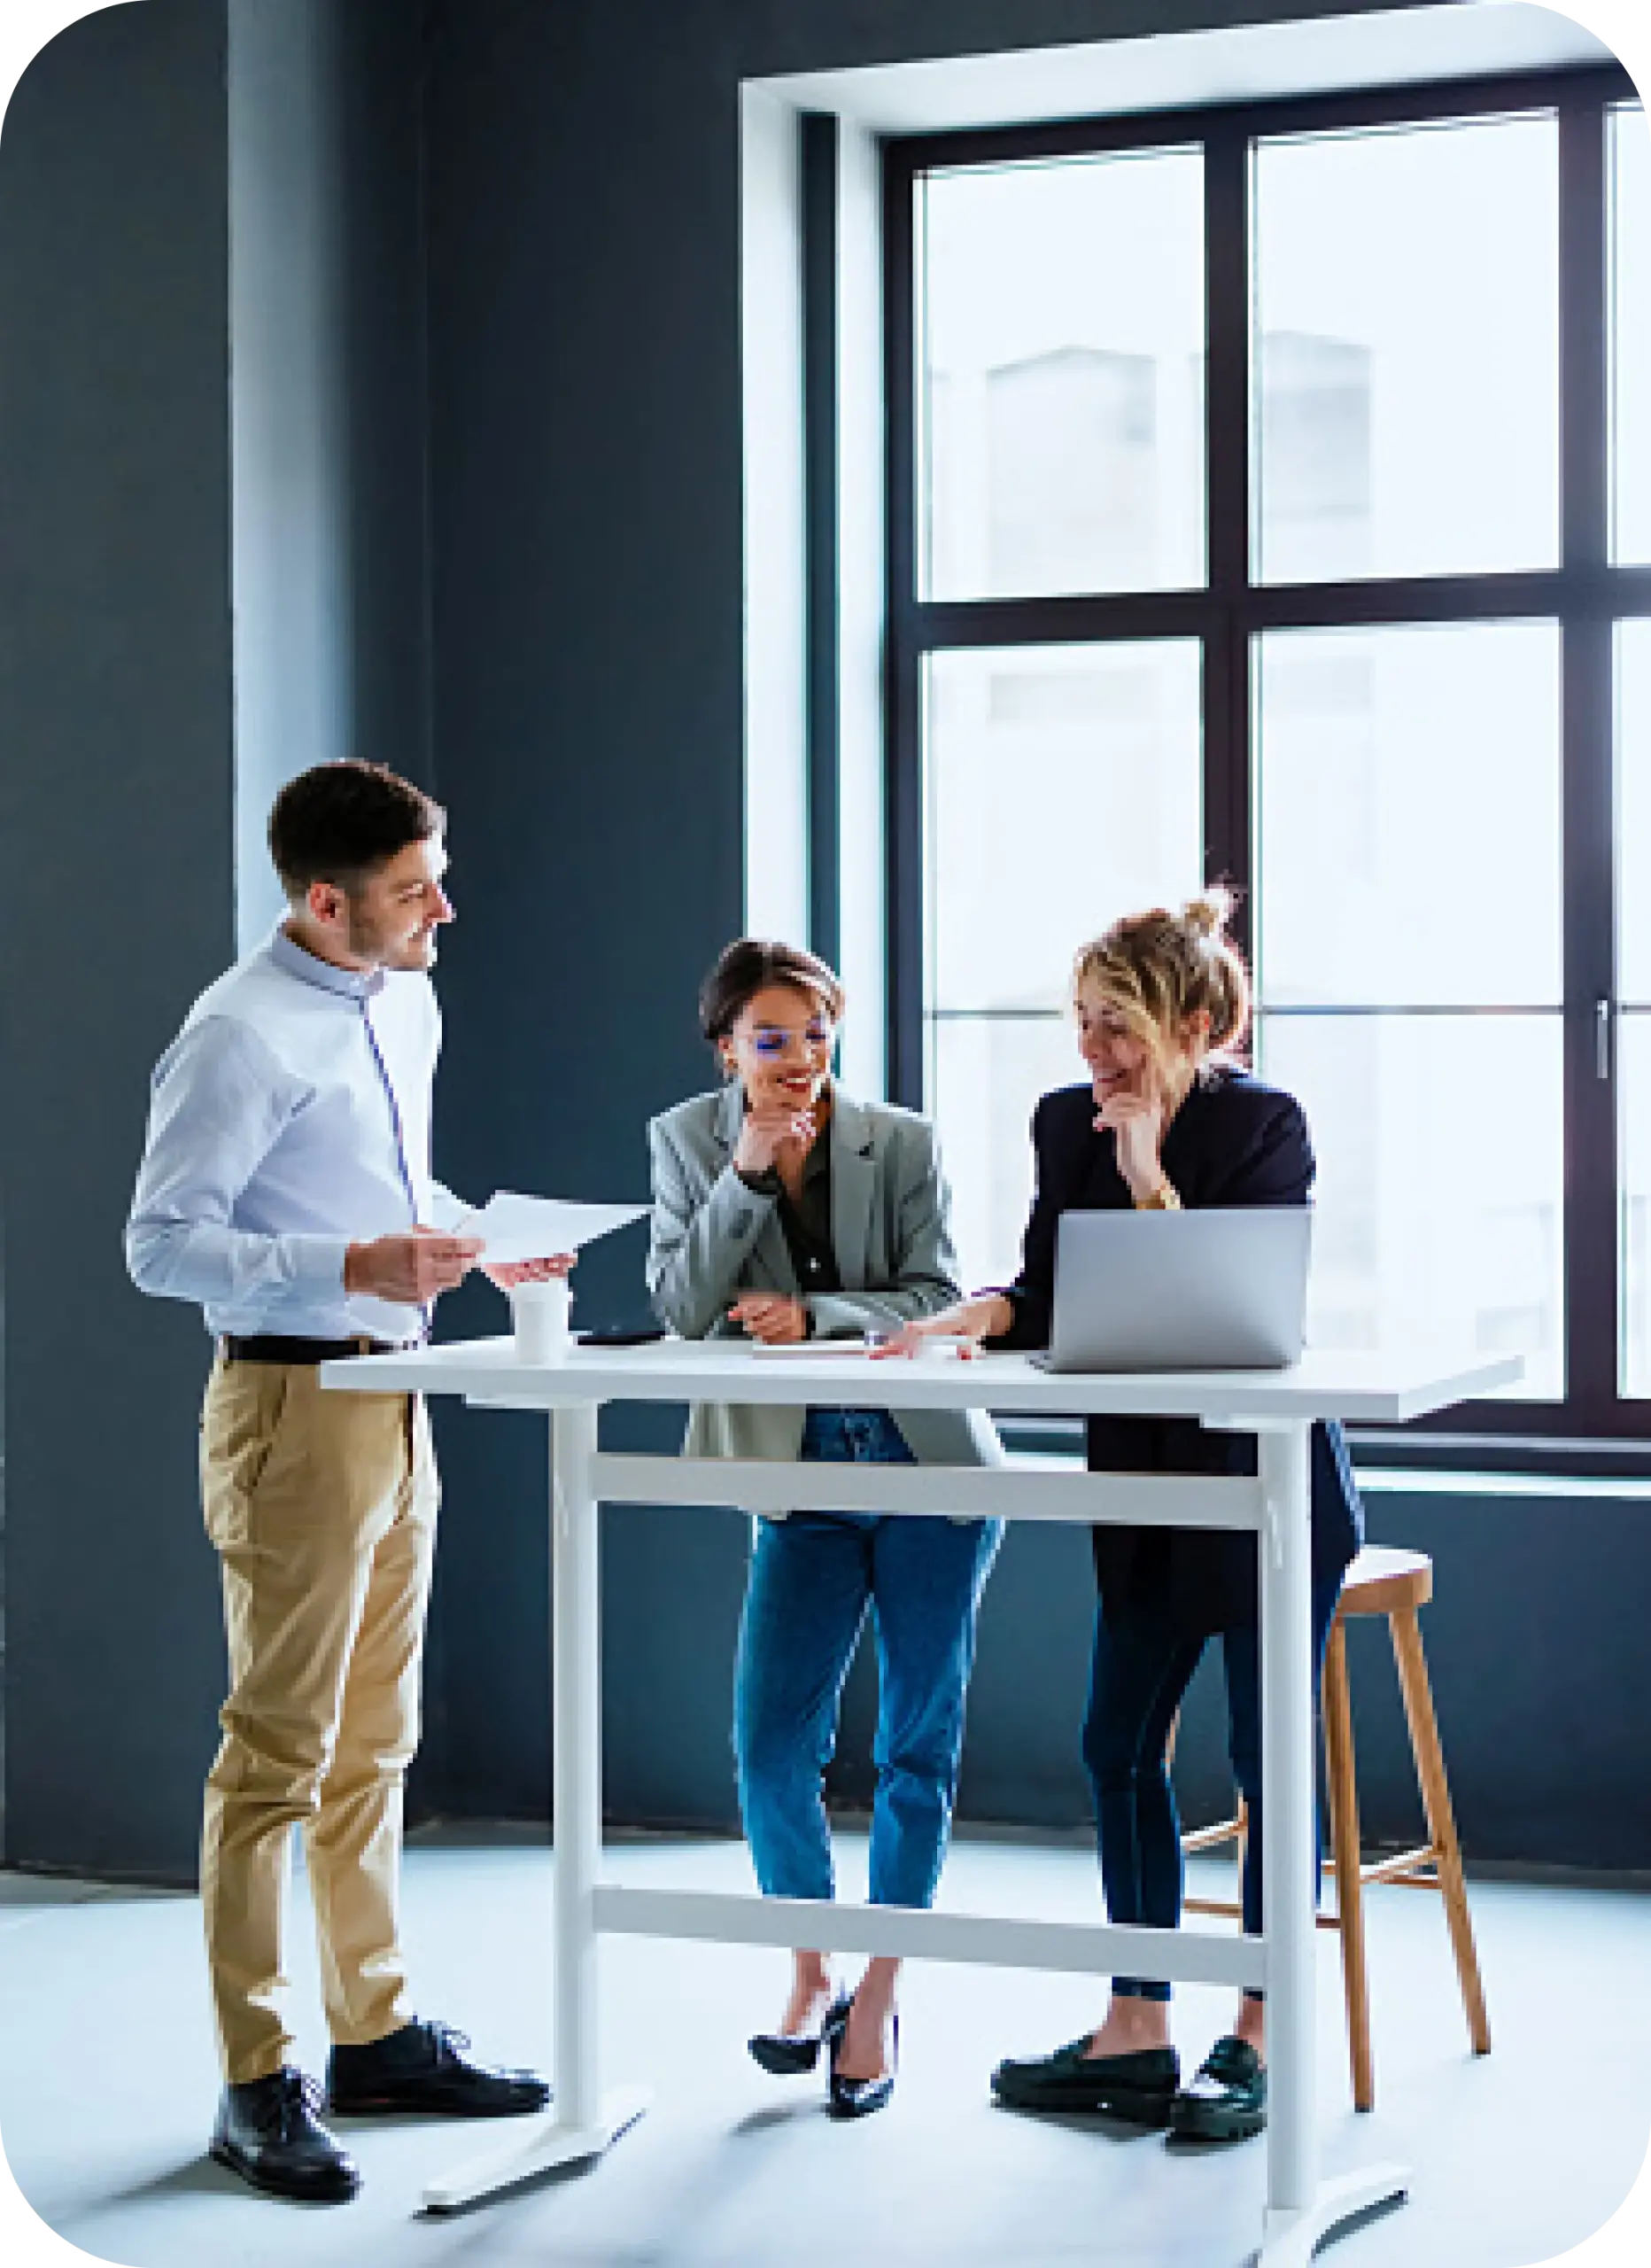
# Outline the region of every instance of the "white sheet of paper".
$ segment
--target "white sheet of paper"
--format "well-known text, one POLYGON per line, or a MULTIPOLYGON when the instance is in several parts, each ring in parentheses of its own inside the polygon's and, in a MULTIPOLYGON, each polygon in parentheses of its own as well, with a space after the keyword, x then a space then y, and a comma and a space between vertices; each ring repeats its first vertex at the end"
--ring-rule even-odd
POLYGON ((483 1238, 488 1262, 510 1262, 544 1258, 573 1251, 645 1216, 648 1207, 540 1198, 504 1191, 495 1192, 484 1207, 465 1216, 453 1233, 483 1238))
POLYGON ((845 1337, 830 1339, 810 1339, 800 1341, 772 1344, 753 1341, 754 1353, 762 1357, 845 1355, 865 1355, 871 1350, 864 1338, 845 1337))

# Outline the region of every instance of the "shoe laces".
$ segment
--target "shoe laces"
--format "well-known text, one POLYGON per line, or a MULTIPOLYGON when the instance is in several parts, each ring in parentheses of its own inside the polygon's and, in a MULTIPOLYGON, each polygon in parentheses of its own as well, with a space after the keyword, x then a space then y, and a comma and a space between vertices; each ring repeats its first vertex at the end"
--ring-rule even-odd
POLYGON ((433 2020, 426 2023, 423 2027, 432 2042, 438 2065, 460 2062, 463 2052, 470 2049, 472 2043, 469 2036, 455 2027, 433 2020))
POLYGON ((324 2104, 319 2083, 295 2069, 285 2068, 278 2076, 282 2083, 275 2098, 277 2139, 283 2142, 292 2141, 310 2122, 318 2118, 324 2104))

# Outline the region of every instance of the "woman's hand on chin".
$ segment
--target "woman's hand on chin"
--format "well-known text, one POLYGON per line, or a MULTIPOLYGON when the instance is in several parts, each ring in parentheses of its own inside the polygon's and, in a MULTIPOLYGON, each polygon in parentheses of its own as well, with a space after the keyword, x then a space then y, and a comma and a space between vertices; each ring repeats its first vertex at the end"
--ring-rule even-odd
POLYGON ((1157 1189, 1164 1178, 1159 1155, 1169 1113, 1168 1099, 1154 1082, 1139 1089, 1114 1088, 1098 1109, 1093 1122, 1097 1132, 1109 1130, 1113 1134, 1118 1171, 1137 1199, 1157 1189))

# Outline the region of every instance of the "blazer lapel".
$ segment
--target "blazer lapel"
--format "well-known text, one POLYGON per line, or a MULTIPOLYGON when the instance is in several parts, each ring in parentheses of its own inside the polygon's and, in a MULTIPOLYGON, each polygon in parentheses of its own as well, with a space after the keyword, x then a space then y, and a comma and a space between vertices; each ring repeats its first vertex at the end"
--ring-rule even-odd
POLYGON ((838 1091, 833 1094, 831 1126, 832 1220, 833 1246, 841 1280, 845 1290, 864 1289, 866 1281, 877 1170, 872 1128, 863 1109, 838 1091))
MULTIPOLYGON (((771 1208, 752 1247, 748 1266, 759 1282, 797 1296, 801 1290, 777 1209, 771 1208)), ((727 1168, 738 1141, 744 1114, 743 1089, 736 1077, 725 1082, 718 1100, 714 1126, 714 1136, 718 1153, 713 1179, 727 1168)))

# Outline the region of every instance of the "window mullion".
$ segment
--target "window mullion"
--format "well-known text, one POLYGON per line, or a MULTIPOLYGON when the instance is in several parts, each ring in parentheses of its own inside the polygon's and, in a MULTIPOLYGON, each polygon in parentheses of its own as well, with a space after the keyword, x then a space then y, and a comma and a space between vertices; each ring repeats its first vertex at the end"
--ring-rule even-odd
POLYGON ((1206 276, 1206 557, 1213 617, 1205 645, 1204 810, 1205 877, 1230 879, 1243 887, 1234 929, 1245 952, 1252 951, 1249 656, 1242 621, 1250 574, 1250 330, 1252 298, 1249 231, 1250 138, 1238 121, 1213 123, 1205 143, 1205 222, 1206 276))
POLYGON ((1565 1048, 1565 1278, 1569 1403, 1574 1422, 1606 1428, 1616 1412, 1617 1348, 1617 1178, 1614 1034, 1608 1020, 1601 1052, 1601 1005, 1614 1000, 1615 866, 1613 844, 1612 643, 1610 624, 1584 594, 1599 592, 1608 542, 1607 273, 1603 108, 1596 94, 1579 89, 1561 103, 1559 117, 1559 264, 1562 577, 1570 597, 1562 615, 1562 796, 1565 1048))
POLYGON ((887 1066, 889 1099, 919 1108, 923 1101, 923 920, 924 873, 920 778, 919 656, 916 636, 919 482, 924 477, 918 444, 916 239, 918 176, 910 154, 891 144, 884 166, 885 275, 884 330, 888 427, 887 517, 889 633, 886 684, 886 882, 888 924, 887 1066))

